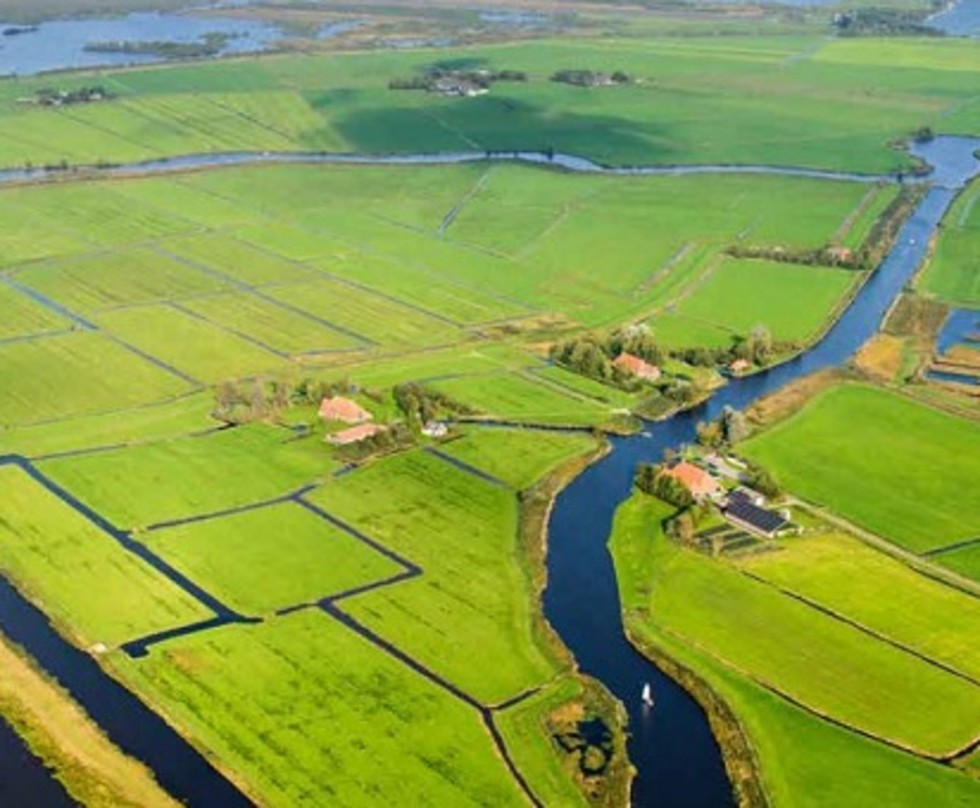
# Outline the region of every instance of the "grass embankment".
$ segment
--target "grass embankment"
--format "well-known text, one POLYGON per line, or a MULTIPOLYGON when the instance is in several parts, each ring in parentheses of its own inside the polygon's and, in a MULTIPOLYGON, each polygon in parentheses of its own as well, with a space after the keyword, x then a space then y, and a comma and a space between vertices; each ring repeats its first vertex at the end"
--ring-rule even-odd
POLYGON ((976 478, 980 453, 980 424, 942 413, 897 394, 865 385, 845 384, 823 391, 794 416, 755 437, 741 447, 745 454, 770 469, 786 488, 916 552, 932 550, 980 534, 980 488, 967 483, 976 478))
MULTIPOLYGON (((964 806, 978 797, 980 784, 951 770, 884 745, 840 726, 854 720, 869 732, 868 722, 902 723, 921 741, 935 735, 936 709, 945 709, 938 693, 951 686, 977 708, 980 691, 975 686, 954 684, 950 675, 935 676, 922 661, 740 573, 727 563, 681 548, 662 534, 661 523, 673 510, 651 498, 637 494, 618 511, 611 540, 628 629, 640 647, 674 659, 693 670, 733 712, 750 745, 725 749, 745 771, 757 765, 766 797, 775 805, 868 805, 883 799, 891 805, 914 806, 927 799, 964 806), (840 724, 822 719, 822 713, 840 724)), ((959 743, 947 732, 958 724, 961 738, 970 737, 977 720, 955 709, 942 721, 948 742, 959 743)), ((850 590, 858 591, 868 574, 891 562, 877 562, 851 579, 850 590)), ((930 614, 934 621, 943 620, 943 601, 930 614)), ((929 626, 916 635, 928 642, 929 626)), ((916 597, 930 597, 920 590, 916 597)))
POLYGON ((149 771, 141 764, 125 755, 107 739, 84 711, 58 685, 43 674, 0 635, 0 714, 25 738, 33 753, 45 761, 75 800, 89 808, 176 808, 177 803, 160 788, 149 771))
POLYGON ((980 200, 980 180, 975 180, 960 195, 945 216, 939 230, 931 257, 920 278, 920 288, 953 305, 968 307, 980 307, 980 275, 976 272, 977 258, 980 253, 980 200))

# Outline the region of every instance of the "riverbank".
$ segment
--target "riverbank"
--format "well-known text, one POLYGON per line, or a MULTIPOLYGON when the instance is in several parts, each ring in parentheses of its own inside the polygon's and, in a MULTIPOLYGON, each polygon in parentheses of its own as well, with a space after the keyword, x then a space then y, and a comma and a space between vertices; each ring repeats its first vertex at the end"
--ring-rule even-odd
POLYGON ((178 804, 156 782, 148 769, 119 750, 70 696, 36 667, 22 652, 0 636, 0 712, 26 741, 33 752, 49 766, 74 799, 90 808, 175 808, 178 804))

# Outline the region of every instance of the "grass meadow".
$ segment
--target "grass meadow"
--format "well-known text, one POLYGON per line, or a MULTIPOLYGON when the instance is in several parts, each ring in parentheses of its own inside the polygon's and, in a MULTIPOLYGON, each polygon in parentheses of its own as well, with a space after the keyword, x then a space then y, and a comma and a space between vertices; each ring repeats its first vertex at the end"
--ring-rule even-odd
MULTIPOLYGON (((765 788, 776 804, 862 806, 884 798, 891 804, 913 806, 926 797, 954 806, 975 801, 980 785, 957 772, 847 730, 849 725, 863 732, 934 753, 970 738, 975 730, 978 687, 938 671, 917 658, 748 577, 726 563, 681 548, 662 533, 660 523, 673 509, 649 497, 636 495, 617 511, 611 543, 628 629, 641 646, 648 643, 693 666, 732 707, 756 754, 765 788), (905 690, 935 688, 933 695, 951 686, 960 693, 960 707, 937 722, 937 710, 945 711, 945 696, 934 700, 905 690)), ((837 604, 855 618, 866 616, 853 606, 867 600, 857 594, 869 575, 896 562, 878 558, 863 566, 864 577, 855 577, 847 604, 837 604)), ((941 619, 945 595, 930 600, 930 583, 924 582, 916 588, 917 605, 927 604, 933 619, 941 619)), ((794 568, 801 580, 808 575, 807 558, 794 568)), ((877 582, 865 594, 872 599, 877 582)), ((960 637, 966 643, 972 631, 960 637)), ((895 630, 896 617, 887 630, 895 630)))
POLYGON ((190 577, 243 613, 262 614, 298 604, 307 603, 392 576, 402 571, 401 567, 328 522, 295 503, 285 503, 208 521, 180 526, 152 533, 145 538, 147 545, 190 577))
POLYGON ((210 612, 137 557, 122 548, 113 538, 73 510, 15 466, 0 467, 3 498, 0 507, 0 568, 59 625, 86 648, 99 643, 110 647, 145 634, 211 617, 210 612))
POLYGON ((770 469, 785 488, 812 502, 821 504, 857 524, 915 552, 924 552, 980 534, 980 488, 967 483, 976 477, 980 455, 980 424, 921 405, 895 393, 858 384, 845 384, 824 391, 793 416, 749 440, 740 448, 746 455, 770 469))
POLYGON ((291 441, 287 430, 259 424, 197 437, 185 437, 89 454, 51 459, 41 463, 41 469, 119 527, 130 529, 229 509, 280 496, 329 474, 340 466, 316 440, 291 441))
POLYGON ((117 656, 112 663, 124 680, 184 727, 197 744, 228 766, 255 799, 264 804, 366 804, 411 802, 462 805, 523 805, 523 798, 494 749, 476 711, 389 656, 327 615, 310 611, 250 627, 230 627, 168 643, 140 661, 117 656))
MULTIPOLYGON (((385 152, 549 148, 616 163, 772 163, 882 171, 909 164, 906 157, 886 144, 927 123, 965 134, 976 129, 980 108, 972 103, 977 56, 968 41, 856 41, 813 36, 662 37, 549 40, 442 51, 386 51, 314 56, 302 54, 159 68, 102 71, 101 81, 120 97, 110 103, 54 110, 31 108, 15 102, 47 79, 23 79, 0 89, 0 113, 7 138, 0 148, 0 164, 126 160, 187 152, 286 149, 385 152), (388 80, 412 74, 450 55, 476 65, 528 71, 530 82, 498 85, 490 95, 474 99, 453 99, 387 90, 388 80), (551 72, 571 66, 624 70, 637 79, 630 87, 580 89, 546 81, 551 72)), ((63 80, 68 87, 91 79, 85 74, 63 80)))
POLYGON ((535 640, 533 625, 534 598, 529 575, 520 558, 517 542, 517 498, 513 491, 498 487, 426 453, 414 452, 377 462, 358 472, 333 481, 309 495, 316 504, 422 567, 422 577, 345 601, 343 607, 362 622, 469 693, 490 703, 500 702, 551 677, 556 664, 535 640), (490 670, 474 661, 488 658, 498 660, 490 670))

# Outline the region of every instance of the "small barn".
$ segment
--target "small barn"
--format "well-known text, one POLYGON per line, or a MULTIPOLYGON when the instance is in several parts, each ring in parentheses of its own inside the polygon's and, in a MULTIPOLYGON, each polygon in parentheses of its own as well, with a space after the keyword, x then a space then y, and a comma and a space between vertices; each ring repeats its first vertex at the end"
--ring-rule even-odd
POLYGON ((729 496, 724 509, 725 516, 730 522, 751 532, 772 539, 791 526, 790 522, 779 513, 757 504, 757 500, 748 492, 739 490, 734 492, 729 496))

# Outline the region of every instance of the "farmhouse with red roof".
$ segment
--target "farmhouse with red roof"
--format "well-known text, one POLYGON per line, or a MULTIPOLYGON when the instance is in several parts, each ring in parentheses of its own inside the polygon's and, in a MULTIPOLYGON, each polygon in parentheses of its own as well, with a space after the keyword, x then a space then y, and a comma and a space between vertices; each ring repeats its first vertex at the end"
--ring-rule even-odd
POLYGON ((637 356, 624 352, 619 355, 613 362, 614 366, 620 370, 647 381, 655 381, 661 377, 661 370, 656 366, 648 363, 641 358, 637 356))
POLYGON ((686 461, 681 461, 672 467, 664 470, 663 473, 674 478, 684 485, 697 501, 717 495, 721 490, 719 483, 707 472, 695 465, 686 461))
POLYGON ((344 446, 359 442, 382 432, 387 431, 385 427, 380 425, 365 423, 345 429, 339 432, 327 435, 325 441, 338 446, 344 446))
POLYGON ((372 420, 373 416, 354 401, 346 398, 337 396, 323 399, 319 409, 319 417, 325 421, 338 421, 350 424, 359 424, 372 420))

